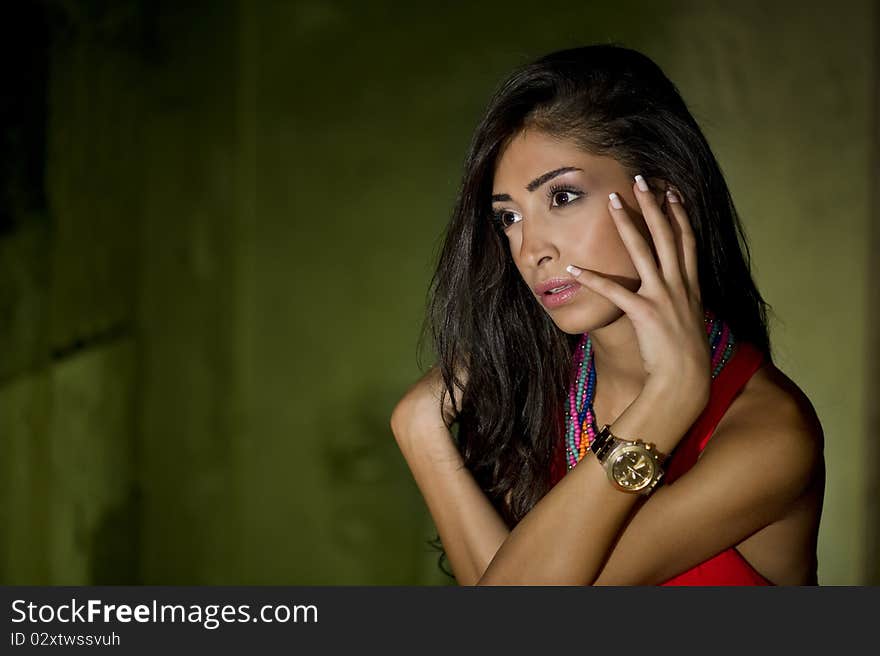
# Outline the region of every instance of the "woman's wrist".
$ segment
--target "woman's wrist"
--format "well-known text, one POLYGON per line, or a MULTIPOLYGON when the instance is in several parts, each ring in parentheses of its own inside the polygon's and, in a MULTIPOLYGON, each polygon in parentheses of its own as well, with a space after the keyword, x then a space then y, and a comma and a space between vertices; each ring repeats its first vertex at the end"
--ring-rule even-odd
POLYGON ((711 386, 711 377, 703 372, 690 373, 683 371, 676 375, 665 378, 657 376, 649 376, 642 391, 642 395, 657 400, 675 409, 682 415, 693 415, 694 419, 698 416, 709 401, 711 386))
POLYGON ((657 379, 647 383, 639 395, 612 425, 612 433, 624 439, 640 439, 654 444, 661 453, 669 456, 700 414, 708 401, 708 394, 700 390, 699 386, 688 386, 683 384, 663 383, 657 379))

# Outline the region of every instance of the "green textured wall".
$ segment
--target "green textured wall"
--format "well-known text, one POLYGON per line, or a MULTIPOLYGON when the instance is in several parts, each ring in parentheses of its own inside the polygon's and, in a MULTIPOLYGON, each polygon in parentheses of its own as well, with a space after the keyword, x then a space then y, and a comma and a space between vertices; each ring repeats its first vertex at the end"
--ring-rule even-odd
POLYGON ((431 519, 387 427, 393 404, 418 374, 416 345, 432 263, 455 193, 469 136, 493 87, 511 67, 550 49, 615 39, 651 54, 678 85, 715 149, 749 233, 758 283, 780 319, 773 324, 776 360, 811 396, 826 429, 828 482, 820 546, 820 583, 863 584, 869 570, 868 530, 879 513, 866 494, 869 192, 874 78, 874 6, 867 1, 836 4, 833 18, 819 3, 801 3, 797 12, 758 3, 681 2, 505 3, 409 7, 390 2, 157 2, 56 3, 49 56, 45 211, 26 213, 0 239, 0 476, 0 582, 11 583, 445 584, 426 540, 434 535, 431 519))
POLYGON ((869 379, 868 304, 871 199, 873 132, 876 118, 873 100, 877 71, 872 56, 877 43, 874 2, 800 3, 794 12, 790 6, 758 2, 736 4, 692 2, 674 23, 673 43, 681 44, 667 54, 670 73, 691 105, 719 159, 751 240, 755 276, 762 292, 775 311, 772 335, 776 364, 803 388, 814 404, 825 429, 827 481, 819 548, 820 583, 855 585, 866 580, 869 564, 880 560, 880 553, 868 553, 868 526, 880 521, 880 504, 868 496, 869 440, 875 440, 867 426, 869 390, 877 384, 869 379))

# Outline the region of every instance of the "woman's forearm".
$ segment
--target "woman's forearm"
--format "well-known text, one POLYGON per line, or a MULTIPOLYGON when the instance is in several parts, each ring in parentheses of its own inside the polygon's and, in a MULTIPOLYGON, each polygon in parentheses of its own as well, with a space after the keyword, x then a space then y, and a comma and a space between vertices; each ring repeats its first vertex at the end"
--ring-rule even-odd
POLYGON ((431 514, 458 583, 462 585, 474 585, 482 576, 498 549, 509 535, 509 529, 466 467, 449 430, 440 420, 426 422, 425 417, 433 417, 433 413, 396 411, 391 424, 398 445, 411 470, 431 514))
MULTIPOLYGON (((643 496, 617 490, 608 480, 605 470, 589 452, 587 456, 538 502, 530 512, 519 522, 499 549, 480 581, 479 585, 588 585, 596 580, 623 526, 643 496)), ((668 388, 656 391, 647 388, 611 426, 612 433, 621 437, 653 442, 662 453, 670 453, 690 425, 693 415, 690 410, 682 410, 682 405, 670 402, 668 388)))

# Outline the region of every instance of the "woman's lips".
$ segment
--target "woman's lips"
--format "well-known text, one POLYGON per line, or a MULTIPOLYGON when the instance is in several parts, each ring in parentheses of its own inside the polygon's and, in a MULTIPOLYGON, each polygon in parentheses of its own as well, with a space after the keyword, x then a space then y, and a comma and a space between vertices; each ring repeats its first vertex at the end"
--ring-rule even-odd
POLYGON ((577 283, 571 283, 563 289, 555 293, 544 293, 540 295, 540 299, 546 308, 555 308, 570 301, 580 289, 581 285, 577 283))

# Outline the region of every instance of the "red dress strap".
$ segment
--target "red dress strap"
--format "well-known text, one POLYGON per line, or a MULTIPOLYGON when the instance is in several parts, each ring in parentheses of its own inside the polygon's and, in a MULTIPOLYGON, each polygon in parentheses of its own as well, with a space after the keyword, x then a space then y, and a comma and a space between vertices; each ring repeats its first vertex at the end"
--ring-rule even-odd
POLYGON ((726 365, 712 382, 709 401, 701 414, 681 441, 667 464, 664 484, 669 484, 683 474, 695 464, 701 452, 708 442, 720 420, 733 401, 751 377, 763 364, 765 357, 762 351, 747 342, 736 343, 735 351, 726 365))
MULTIPOLYGON (((761 367, 765 360, 764 353, 747 342, 736 343, 736 351, 720 373, 713 381, 707 406, 678 446, 666 464, 666 484, 670 484, 694 465, 708 442, 723 415, 754 373, 761 367)), ((686 571, 660 584, 664 586, 765 586, 773 584, 755 570, 736 548, 732 546, 686 571)))

